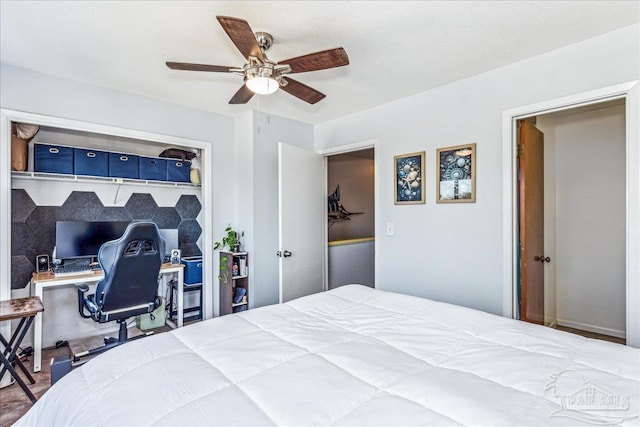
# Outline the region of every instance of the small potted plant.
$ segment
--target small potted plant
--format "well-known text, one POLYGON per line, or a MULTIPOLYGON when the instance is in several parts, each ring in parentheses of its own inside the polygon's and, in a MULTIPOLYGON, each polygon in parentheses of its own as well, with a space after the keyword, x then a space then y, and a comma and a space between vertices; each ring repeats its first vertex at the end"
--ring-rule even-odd
MULTIPOLYGON (((239 252, 240 248, 240 237, 244 237, 244 231, 240 233, 233 230, 230 224, 225 228, 224 234, 221 240, 214 243, 214 251, 219 249, 223 250, 227 248, 233 252, 239 252)), ((228 260, 226 257, 222 257, 221 259, 219 279, 225 282, 229 281, 228 280, 228 275, 227 268, 226 264, 228 260)))
POLYGON ((214 246, 214 250, 223 249, 227 247, 234 252, 239 252, 240 248, 240 237, 244 237, 244 231, 239 233, 233 230, 230 224, 224 230, 225 234, 220 241, 215 242, 214 246))

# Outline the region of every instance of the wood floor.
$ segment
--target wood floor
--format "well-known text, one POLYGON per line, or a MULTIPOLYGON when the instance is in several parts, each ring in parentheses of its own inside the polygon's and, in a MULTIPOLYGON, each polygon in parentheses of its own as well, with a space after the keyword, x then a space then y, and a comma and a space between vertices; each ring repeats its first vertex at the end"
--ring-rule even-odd
MULTIPOLYGON (((32 405, 31 402, 21 389, 17 383, 15 383, 0 390, 0 427, 9 427, 25 413, 29 410, 32 405)), ((62 347, 58 349, 44 349, 42 355, 42 371, 32 374, 37 383, 29 386, 31 390, 38 399, 50 388, 50 365, 48 362, 54 357, 70 354, 69 347, 62 347)), ((590 338, 599 339, 621 344, 625 344, 625 339, 559 326, 556 329, 584 336, 590 338)), ((24 362, 26 367, 32 372, 32 357, 28 361, 24 362)), ((169 327, 164 327, 153 331, 157 333, 168 331, 169 327)))
POLYGON ((589 338, 597 339, 616 343, 626 345, 626 339, 611 336, 577 329, 561 326, 556 326, 555 329, 580 335, 589 338))
MULTIPOLYGON (((31 408, 32 404, 30 400, 23 391, 18 384, 14 382, 15 383, 4 388, 0 389, 0 427, 9 427, 31 408)), ((70 354, 69 348, 65 346, 57 349, 47 349, 42 351, 42 371, 33 374, 33 358, 29 356, 28 360, 22 360, 25 366, 33 376, 36 383, 32 385, 22 376, 25 381, 36 398, 40 398, 49 388, 51 379, 50 372, 51 369, 49 361, 54 357, 70 354)))

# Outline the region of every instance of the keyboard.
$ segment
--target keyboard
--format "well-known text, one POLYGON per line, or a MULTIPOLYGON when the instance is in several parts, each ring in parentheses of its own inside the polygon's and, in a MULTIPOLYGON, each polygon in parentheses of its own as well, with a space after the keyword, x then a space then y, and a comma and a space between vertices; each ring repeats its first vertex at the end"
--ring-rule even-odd
POLYGON ((89 265, 85 264, 71 264, 69 265, 64 265, 54 266, 52 270, 53 274, 57 277, 74 276, 90 274, 96 271, 102 270, 99 264, 93 264, 89 265))

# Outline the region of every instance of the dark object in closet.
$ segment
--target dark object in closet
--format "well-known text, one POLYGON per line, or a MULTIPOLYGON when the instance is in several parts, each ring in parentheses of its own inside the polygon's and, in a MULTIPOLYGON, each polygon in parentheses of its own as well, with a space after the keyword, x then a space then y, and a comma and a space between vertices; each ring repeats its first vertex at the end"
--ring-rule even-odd
POLYGON ((340 189, 338 184, 334 192, 328 196, 328 229, 337 222, 341 222, 351 220, 350 216, 358 214, 364 214, 364 212, 350 212, 345 209, 340 200, 340 189))
POLYGON ((175 148, 169 148, 160 153, 159 157, 176 159, 180 159, 183 161, 187 160, 191 160, 197 157, 196 153, 189 151, 181 149, 175 148))

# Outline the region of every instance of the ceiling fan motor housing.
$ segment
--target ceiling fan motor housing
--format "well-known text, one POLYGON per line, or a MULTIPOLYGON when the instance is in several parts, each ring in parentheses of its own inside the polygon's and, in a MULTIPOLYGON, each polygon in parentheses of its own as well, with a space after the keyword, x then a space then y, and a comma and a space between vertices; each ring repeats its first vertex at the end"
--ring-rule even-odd
POLYGON ((271 34, 264 32, 256 32, 255 34, 256 40, 262 51, 265 52, 269 50, 273 43, 273 38, 271 34))
POLYGON ((260 77, 269 78, 280 82, 281 73, 276 70, 276 64, 269 60, 265 60, 265 62, 250 60, 250 62, 244 65, 243 68, 245 76, 245 81, 253 78, 260 77))
POLYGON ((251 58, 249 62, 244 65, 243 68, 245 75, 245 80, 256 77, 264 77, 271 78, 275 79, 277 77, 276 68, 276 64, 271 61, 267 60, 264 62, 251 58))

